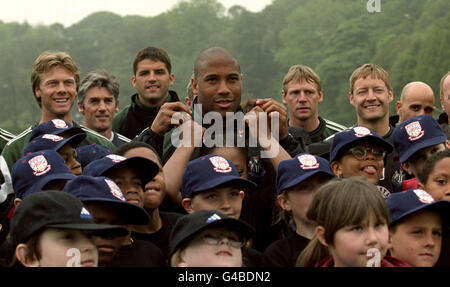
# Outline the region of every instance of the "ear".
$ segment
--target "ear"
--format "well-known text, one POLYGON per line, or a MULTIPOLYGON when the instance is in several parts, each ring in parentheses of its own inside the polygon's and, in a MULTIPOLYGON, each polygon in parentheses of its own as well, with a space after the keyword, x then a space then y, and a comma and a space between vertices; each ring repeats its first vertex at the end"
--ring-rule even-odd
POLYGON ((287 104, 286 100, 285 97, 286 99, 286 95, 283 89, 281 92, 282 98, 282 102, 285 104, 287 104))
POLYGON ((278 205, 284 210, 290 212, 292 211, 292 207, 291 209, 289 201, 287 198, 284 194, 280 194, 279 196, 278 194, 277 201, 278 205))
POLYGON ((419 182, 418 181, 417 187, 420 189, 425 190, 425 185, 423 183, 419 182))
POLYGON ((117 98, 115 108, 115 113, 118 113, 119 111, 119 101, 117 98))
POLYGON ((240 198, 243 200, 245 196, 245 192, 241 190, 239 193, 240 198))
POLYGON ((394 97, 394 93, 392 89, 390 90, 389 91, 388 103, 392 102, 394 97))
POLYGON ((196 210, 193 210, 192 205, 192 199, 190 198, 184 198, 181 203, 186 212, 190 214, 194 212, 196 210))
POLYGON ((325 229, 324 227, 319 225, 320 226, 316 226, 315 230, 315 234, 319 242, 323 245, 327 247, 328 247, 328 245, 325 239, 325 229))
POLYGON ((401 103, 402 102, 398 101, 396 103, 396 111, 397 115, 399 115, 399 111, 401 108, 401 103))
POLYGON ((412 171, 411 171, 408 163, 406 162, 405 162, 401 163, 401 165, 402 169, 410 175, 413 175, 412 171))
POLYGON ((136 78, 134 74, 131 79, 131 82, 134 88, 136 88, 136 78))
POLYGON ((81 103, 79 102, 77 103, 78 109, 78 111, 83 114, 84 114, 84 109, 81 103))
POLYGON ((17 208, 17 207, 22 200, 23 199, 17 198, 15 198, 14 201, 14 207, 17 208))
POLYGON ((194 95, 198 95, 198 82, 193 76, 191 79, 191 84, 192 90, 194 95))
POLYGON ((25 244, 21 243, 16 247, 16 251, 15 253, 17 258, 22 265, 26 267, 40 267, 39 261, 33 256, 33 258, 29 258, 27 255, 29 251, 28 248, 29 247, 25 244))
POLYGON ((387 250, 391 250, 393 248, 392 243, 392 238, 394 234, 390 229, 389 231, 389 237, 388 241, 387 250))
POLYGON ((450 149, 450 143, 447 139, 445 143, 446 149, 450 149))
POLYGON ((348 98, 351 105, 355 106, 353 100, 354 102, 354 97, 352 93, 350 92, 349 91, 348 98))
POLYGON ((318 101, 320 104, 323 100, 323 93, 322 90, 319 94, 319 99, 318 101))
POLYGON ((330 164, 330 168, 331 170, 336 176, 341 177, 343 173, 341 165, 338 161, 334 161, 330 164))
POLYGON ((170 86, 173 85, 174 81, 174 74, 170 74, 169 77, 169 84, 170 86))

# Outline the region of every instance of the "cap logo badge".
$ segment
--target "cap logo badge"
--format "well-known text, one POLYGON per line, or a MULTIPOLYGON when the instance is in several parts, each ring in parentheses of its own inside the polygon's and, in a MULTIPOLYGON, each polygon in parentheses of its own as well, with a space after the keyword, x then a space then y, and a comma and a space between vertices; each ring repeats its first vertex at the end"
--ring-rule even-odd
POLYGON ((405 126, 406 131, 409 136, 408 138, 410 141, 414 141, 419 139, 424 135, 424 131, 422 129, 421 125, 419 121, 415 121, 405 126))
POLYGON ((117 163, 122 161, 126 159, 125 157, 119 155, 111 154, 106 156, 106 157, 110 159, 114 162, 117 163))
POLYGON ((305 170, 306 169, 315 169, 319 168, 320 165, 317 160, 313 155, 302 155, 298 157, 298 159, 300 163, 301 168, 305 170))
POLYGON ((64 139, 64 138, 57 135, 51 134, 45 134, 41 137, 44 139, 47 139, 52 141, 54 142, 58 142, 64 139))
POLYGON ((206 220, 206 223, 209 223, 222 219, 219 215, 215 213, 206 220))
POLYGON ((368 129, 364 127, 358 126, 360 127, 354 127, 353 129, 355 133, 355 136, 358 137, 364 137, 370 135, 372 135, 371 131, 368 129))
POLYGON ((92 217, 88 211, 88 210, 83 207, 82 207, 80 215, 81 220, 82 219, 92 219, 92 217))
POLYGON ((386 188, 382 186, 378 185, 377 184, 377 188, 380 192, 383 197, 383 198, 387 199, 391 194, 389 190, 386 188))
POLYGON ((122 192, 119 187, 118 187, 114 181, 108 179, 104 179, 108 186, 109 186, 111 194, 115 197, 122 201, 126 201, 126 200, 122 192))
POLYGON ((42 155, 38 155, 29 160, 28 163, 32 170, 33 170, 33 174, 36 176, 40 176, 46 173, 51 170, 51 165, 49 164, 48 163, 46 158, 42 155))
POLYGON ((413 190, 413 191, 421 202, 429 204, 435 201, 433 197, 430 194, 423 190, 419 189, 418 189, 413 190))
POLYGON ((61 129, 64 128, 69 128, 66 122, 60 119, 53 119, 52 121, 56 129, 57 128, 61 129))
POLYGON ((214 156, 210 158, 209 159, 213 166, 215 171, 221 173, 228 173, 232 171, 232 167, 230 165, 227 160, 222 157, 218 156, 214 156))

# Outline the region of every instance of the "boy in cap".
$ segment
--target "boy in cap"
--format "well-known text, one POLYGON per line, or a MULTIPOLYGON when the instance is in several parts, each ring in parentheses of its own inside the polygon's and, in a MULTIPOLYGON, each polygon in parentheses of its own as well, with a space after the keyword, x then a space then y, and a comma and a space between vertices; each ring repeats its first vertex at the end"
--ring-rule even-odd
POLYGON ((397 125, 393 133, 393 144, 398 154, 403 174, 401 177, 401 189, 406 190, 412 188, 417 188, 418 183, 417 178, 420 178, 424 162, 432 155, 438 152, 446 149, 450 146, 446 136, 435 119, 428 115, 420 115, 409 119, 397 125))
POLYGON ((114 235, 122 236, 128 233, 126 229, 120 226, 93 223, 92 217, 82 204, 75 196, 58 191, 42 191, 30 195, 18 206, 11 221, 11 236, 14 243, 15 255, 14 264, 16 260, 22 265, 28 267, 64 267, 77 266, 96 267, 98 263, 98 252, 90 238, 91 234, 114 235))
POLYGON ((23 154, 24 156, 31 153, 40 151, 46 149, 51 149, 57 151, 63 158, 66 164, 70 170, 74 175, 80 175, 82 172, 80 163, 76 159, 76 151, 75 149, 86 136, 85 134, 77 134, 68 138, 64 138, 60 136, 52 134, 44 134, 39 136, 38 136, 30 141, 27 146, 25 146, 23 154))
POLYGON ((361 126, 357 126, 345 131, 335 134, 332 143, 330 153, 330 167, 332 171, 336 176, 344 178, 355 176, 364 176, 370 182, 376 185, 385 198, 389 196, 392 186, 382 186, 378 185, 379 181, 384 177, 384 164, 386 160, 386 155, 391 153, 393 149, 390 143, 385 140, 375 132, 361 126))
POLYGON ((410 189, 406 191, 392 194, 387 200, 387 205, 390 213, 389 238, 391 256, 401 260, 415 267, 431 267, 435 265, 441 253, 441 249, 443 230, 448 226, 448 222, 450 209, 450 202, 442 200, 435 201, 431 195, 425 191, 420 189, 410 189))
POLYGON ((309 154, 300 154, 290 160, 286 160, 281 162, 278 168, 277 175, 277 202, 282 211, 280 215, 285 221, 289 225, 288 230, 290 231, 286 237, 271 244, 264 252, 263 263, 265 266, 288 267, 295 267, 298 256, 310 241, 314 234, 315 223, 309 220, 306 216, 307 211, 313 198, 320 186, 334 177, 329 167, 329 162, 323 158, 309 154), (293 219, 295 227, 291 229, 291 223, 293 219))
MULTIPOLYGON (((127 202, 123 193, 113 180, 105 177, 95 177, 83 175, 77 177, 66 185, 63 191, 73 194, 83 203, 92 215, 94 222, 119 225, 123 226, 131 224, 134 225, 149 224, 150 218, 145 210, 133 204, 127 202)), ((129 233, 123 237, 95 237, 95 243, 99 251, 99 265, 111 267, 153 267, 164 266, 164 260, 161 251, 152 243, 131 238, 129 233)))
POLYGON ((175 267, 242 267, 243 263, 242 248, 247 240, 253 236, 254 232, 253 228, 246 223, 240 220, 228 217, 227 215, 215 210, 200 210, 191 214, 180 217, 176 223, 170 237, 170 266, 175 267))

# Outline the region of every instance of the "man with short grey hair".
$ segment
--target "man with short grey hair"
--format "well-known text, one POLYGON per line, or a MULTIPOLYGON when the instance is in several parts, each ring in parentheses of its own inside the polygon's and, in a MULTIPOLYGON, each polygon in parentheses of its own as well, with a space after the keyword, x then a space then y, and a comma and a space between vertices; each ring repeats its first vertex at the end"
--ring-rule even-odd
POLYGON ((115 114, 119 109, 119 102, 118 98, 119 94, 119 84, 115 77, 104 71, 94 71, 89 73, 82 79, 78 93, 78 111, 83 114, 85 119, 85 126, 95 131, 104 136, 108 139, 117 147, 130 141, 128 138, 112 131, 112 122, 115 114))

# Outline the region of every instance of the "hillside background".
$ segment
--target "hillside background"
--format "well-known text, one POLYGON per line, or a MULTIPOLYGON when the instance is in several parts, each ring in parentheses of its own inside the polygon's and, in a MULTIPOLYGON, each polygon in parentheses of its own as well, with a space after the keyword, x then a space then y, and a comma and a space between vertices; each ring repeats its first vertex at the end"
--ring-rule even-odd
MULTIPOLYGON (((133 58, 138 51, 147 46, 158 46, 167 50, 171 59, 176 80, 172 87, 183 100, 186 93, 186 86, 193 69, 193 63, 200 51, 209 46, 218 45, 228 48, 239 61, 244 77, 243 99, 271 97, 281 101, 281 82, 290 65, 303 64, 312 67, 322 79, 324 92, 324 101, 318 108, 322 116, 346 125, 352 125, 356 119, 354 109, 348 102, 349 77, 354 69, 367 62, 376 63, 386 69, 390 74, 394 91, 394 102, 398 99, 402 88, 407 82, 419 80, 428 83, 434 90, 437 108, 436 115, 440 112, 439 93, 439 80, 450 68, 450 0, 381 0, 381 13, 369 13, 366 8, 367 0, 275 0, 261 12, 253 13, 240 6, 234 6, 227 10, 216 0, 192 0, 181 2, 169 11, 154 17, 129 16, 123 17, 112 13, 100 12, 92 14, 66 29, 62 24, 32 26, 26 23, 0 23, 0 127, 17 134, 26 127, 40 119, 40 111, 31 91, 30 76, 34 59, 45 50, 62 50, 70 54, 79 66, 81 78, 91 70, 103 69, 115 75, 120 83, 120 107, 129 104, 130 97, 135 91, 131 84, 133 58)), ((76 111, 75 119, 82 123, 82 117, 76 111)), ((395 105, 391 103, 391 113, 395 114, 395 105)))

